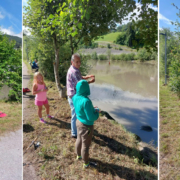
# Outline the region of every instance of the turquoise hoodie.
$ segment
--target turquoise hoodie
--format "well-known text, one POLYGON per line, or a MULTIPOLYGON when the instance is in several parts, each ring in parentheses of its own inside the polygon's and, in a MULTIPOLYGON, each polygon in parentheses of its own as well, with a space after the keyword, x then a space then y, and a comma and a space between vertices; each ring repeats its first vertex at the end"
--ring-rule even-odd
POLYGON ((73 104, 75 108, 76 116, 79 121, 86 125, 93 125, 95 120, 97 120, 99 117, 99 112, 96 112, 93 106, 91 100, 86 96, 90 95, 90 90, 88 82, 85 80, 81 80, 77 83, 76 88, 76 94, 73 96, 72 101, 73 99, 73 104))

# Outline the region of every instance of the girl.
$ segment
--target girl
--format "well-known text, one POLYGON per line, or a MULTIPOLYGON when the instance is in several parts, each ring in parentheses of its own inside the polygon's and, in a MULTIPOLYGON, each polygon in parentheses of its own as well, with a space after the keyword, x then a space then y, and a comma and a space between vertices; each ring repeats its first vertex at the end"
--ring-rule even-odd
POLYGON ((49 118, 53 118, 53 117, 49 115, 49 106, 47 98, 47 93, 48 89, 45 84, 43 78, 42 74, 40 72, 36 72, 34 75, 33 87, 32 91, 33 95, 36 95, 35 100, 35 105, 39 106, 38 107, 38 115, 40 119, 40 122, 45 123, 46 123, 42 117, 42 106, 44 105, 46 109, 47 117, 49 118))

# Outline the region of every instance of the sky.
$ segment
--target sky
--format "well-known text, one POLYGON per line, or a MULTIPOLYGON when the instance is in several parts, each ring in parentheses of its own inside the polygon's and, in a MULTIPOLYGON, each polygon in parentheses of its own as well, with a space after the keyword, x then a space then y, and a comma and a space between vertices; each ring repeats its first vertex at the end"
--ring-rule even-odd
POLYGON ((21 37, 22 37, 22 0, 0 0, 0 30, 4 33, 10 35, 21 37))
MULTIPOLYGON (((138 12, 137 8, 131 13, 128 13, 130 14, 126 17, 124 18, 129 18, 127 20, 123 20, 122 23, 123 24, 127 24, 127 23, 131 21, 129 19, 133 12, 134 13, 138 14, 133 18, 135 21, 136 16, 137 18, 140 13, 141 12, 138 12)), ((157 11, 158 11, 158 7, 154 6, 151 4, 149 4, 149 7, 154 10, 157 11)), ((137 0, 136 1, 136 6, 141 8, 142 5, 141 4, 137 2, 137 0)))
POLYGON ((160 30, 162 28, 170 28, 171 31, 175 31, 175 26, 171 24, 171 21, 173 21, 173 22, 179 19, 180 22, 180 18, 175 14, 180 12, 179 11, 179 10, 171 4, 173 3, 180 8, 180 0, 159 0, 159 26, 160 30))

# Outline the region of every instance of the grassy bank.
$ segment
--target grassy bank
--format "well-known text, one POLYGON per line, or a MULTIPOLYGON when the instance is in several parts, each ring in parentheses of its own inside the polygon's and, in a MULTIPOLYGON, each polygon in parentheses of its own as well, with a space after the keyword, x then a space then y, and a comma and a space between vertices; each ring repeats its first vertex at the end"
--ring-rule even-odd
POLYGON ((20 128, 22 124, 22 104, 18 103, 14 103, 2 101, 0 101, 0 111, 6 113, 7 115, 6 117, 0 118, 0 136, 4 134, 5 133, 9 132, 14 131, 20 128))
POLYGON ((115 33, 110 33, 104 36, 102 37, 104 38, 100 38, 95 41, 99 42, 97 41, 103 41, 113 43, 116 39, 119 34, 121 34, 121 32, 113 32, 115 33))
MULTIPOLYGON (((46 81, 46 85, 49 87, 48 96, 50 107, 50 115, 56 115, 54 120, 50 120, 46 119, 47 124, 40 123, 37 114, 37 108, 34 104, 34 100, 33 95, 29 94, 30 99, 27 103, 27 107, 24 111, 24 125, 23 131, 24 137, 23 149, 25 150, 35 137, 39 136, 38 141, 42 144, 36 151, 32 146, 24 156, 24 161, 26 167, 31 163, 36 171, 37 177, 47 179, 135 179, 139 180, 144 179, 157 179, 157 163, 156 159, 153 167, 150 162, 149 166, 143 162, 143 157, 140 149, 139 148, 139 144, 135 136, 131 133, 126 131, 123 127, 112 120, 109 120, 103 116, 98 119, 95 123, 95 128, 93 140, 90 149, 90 158, 98 163, 98 167, 95 169, 90 168, 85 170, 82 169, 82 161, 76 161, 75 146, 75 139, 71 139, 71 114, 68 102, 66 98, 62 99, 59 98, 57 90, 54 83, 46 81)), ((45 117, 45 108, 43 111, 43 117, 45 117)))
POLYGON ((160 88, 160 177, 162 180, 171 179, 179 180, 180 178, 180 173, 179 175, 180 169, 180 118, 180 100, 176 94, 170 91, 171 90, 167 87, 169 86, 163 86, 161 83, 160 88))

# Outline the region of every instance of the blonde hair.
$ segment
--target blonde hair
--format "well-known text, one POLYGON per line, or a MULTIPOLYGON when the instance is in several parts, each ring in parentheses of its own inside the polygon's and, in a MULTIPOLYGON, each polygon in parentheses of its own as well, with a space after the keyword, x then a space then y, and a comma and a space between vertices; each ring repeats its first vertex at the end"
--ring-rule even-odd
POLYGON ((43 76, 40 72, 36 72, 34 75, 34 77, 33 84, 37 84, 37 77, 40 76, 42 77, 43 84, 44 84, 44 80, 43 76))

